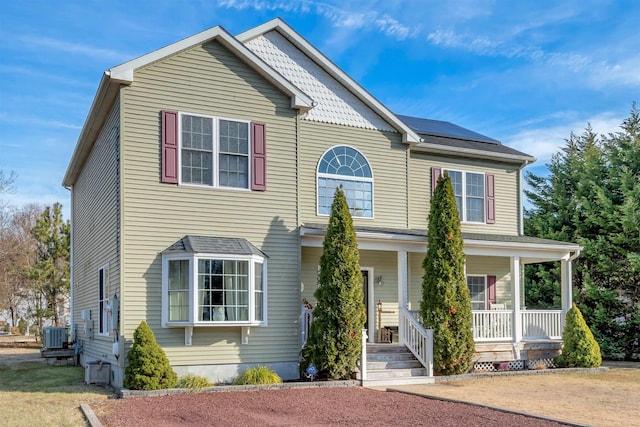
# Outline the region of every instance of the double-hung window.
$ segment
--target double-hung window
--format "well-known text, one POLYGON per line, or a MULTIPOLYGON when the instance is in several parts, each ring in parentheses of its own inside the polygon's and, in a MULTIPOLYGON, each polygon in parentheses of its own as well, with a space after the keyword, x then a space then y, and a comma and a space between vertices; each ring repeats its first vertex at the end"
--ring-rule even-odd
MULTIPOLYGON (((266 261, 264 256, 255 253, 237 254, 178 253, 169 251, 163 254, 163 325, 169 327, 192 326, 245 326, 266 324, 266 261)), ((233 241, 238 239, 226 239, 233 241)))
POLYGON ((468 286, 470 295, 472 310, 487 310, 487 296, 486 277, 482 276, 468 275, 467 278, 467 286, 468 286))
POLYGON ((445 170, 450 178, 454 193, 459 214, 460 220, 464 222, 473 222, 484 223, 486 210, 485 201, 485 173, 457 171, 458 170, 445 170))
POLYGON ((224 187, 248 189, 250 180, 250 149, 249 122, 228 120, 214 117, 200 116, 182 113, 180 133, 181 137, 180 163, 182 183, 218 187, 224 187))

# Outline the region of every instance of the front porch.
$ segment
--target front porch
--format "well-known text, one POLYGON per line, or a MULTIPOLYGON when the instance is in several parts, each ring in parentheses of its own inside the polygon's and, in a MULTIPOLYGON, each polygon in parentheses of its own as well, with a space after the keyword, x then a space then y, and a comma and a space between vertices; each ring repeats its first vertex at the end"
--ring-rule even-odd
MULTIPOLYGON (((565 315, 572 305, 571 264, 581 249, 578 245, 527 237, 463 233, 466 260, 465 273, 472 298, 472 330, 477 352, 475 361, 485 363, 517 362, 527 368, 530 360, 551 359, 560 351, 565 315), (559 261, 561 269, 561 308, 553 310, 540 310, 527 308, 525 298, 524 265, 549 261, 559 261)), ((426 234, 418 230, 400 230, 365 228, 356 227, 361 266, 364 280, 363 286, 367 318, 368 344, 385 343, 407 345, 407 337, 412 338, 416 328, 407 322, 408 316, 420 326, 418 315, 422 294, 423 261, 426 251, 426 234)), ((313 293, 317 287, 317 273, 325 226, 314 225, 301 228, 302 258, 302 296, 314 305, 313 293)), ((308 309, 302 314, 301 331, 304 344, 310 315, 308 309)))

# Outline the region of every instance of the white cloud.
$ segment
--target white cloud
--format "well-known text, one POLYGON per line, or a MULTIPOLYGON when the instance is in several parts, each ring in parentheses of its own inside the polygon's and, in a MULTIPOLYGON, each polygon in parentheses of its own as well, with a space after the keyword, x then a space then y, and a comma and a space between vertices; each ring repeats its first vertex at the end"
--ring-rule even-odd
MULTIPOLYGON (((537 157, 537 164, 543 164, 548 163, 554 153, 558 152, 572 133, 579 135, 584 132, 588 124, 590 124, 594 132, 600 135, 606 135, 612 132, 619 131, 620 125, 625 118, 606 112, 581 120, 575 120, 566 124, 559 124, 527 129, 505 138, 504 143, 509 146, 515 149, 537 157)), ((555 116, 567 116, 570 114, 564 114, 560 113, 555 116)))
POLYGON ((75 43, 51 38, 32 35, 23 35, 17 38, 25 45, 32 47, 45 48, 67 53, 76 54, 93 58, 98 58, 102 60, 117 61, 123 61, 132 56, 128 54, 119 52, 109 49, 98 48, 94 46, 79 43, 75 43))

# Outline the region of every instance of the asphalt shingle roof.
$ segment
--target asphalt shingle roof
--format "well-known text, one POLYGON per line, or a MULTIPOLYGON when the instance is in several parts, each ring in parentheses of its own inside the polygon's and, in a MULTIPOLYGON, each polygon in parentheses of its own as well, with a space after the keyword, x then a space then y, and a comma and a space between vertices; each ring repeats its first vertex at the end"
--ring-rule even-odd
POLYGON ((263 257, 267 257, 267 255, 248 241, 242 238, 211 237, 201 236, 195 236, 187 235, 167 248, 161 253, 209 253, 235 255, 257 255, 263 257))

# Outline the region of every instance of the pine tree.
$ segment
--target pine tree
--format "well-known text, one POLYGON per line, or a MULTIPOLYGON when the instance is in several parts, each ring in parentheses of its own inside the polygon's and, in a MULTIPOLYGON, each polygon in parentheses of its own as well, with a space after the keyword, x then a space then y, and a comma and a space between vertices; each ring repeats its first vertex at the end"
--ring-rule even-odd
POLYGON ((589 368, 601 366, 602 358, 600 348, 591 331, 585 321, 578 307, 574 304, 572 308, 567 313, 565 327, 563 333, 563 344, 562 354, 556 358, 555 362, 558 366, 565 367, 580 367, 589 368))
POLYGON ((307 344, 309 357, 319 372, 320 376, 332 379, 349 379, 354 371, 361 353, 362 330, 365 322, 365 312, 363 300, 363 280, 359 264, 359 253, 351 215, 341 187, 336 189, 329 223, 323 245, 323 253, 320 260, 320 270, 317 289, 315 295, 317 302, 307 344))
POLYGON ((152 330, 144 320, 134 332, 134 341, 131 348, 127 354, 128 364, 125 370, 124 386, 130 389, 139 390, 152 390, 173 388, 177 380, 177 375, 171 367, 164 351, 158 344, 152 330))
POLYGON ((473 356, 475 349, 471 328, 472 324, 470 295, 464 274, 464 263, 463 242, 458 211, 450 179, 446 173, 439 178, 431 204, 428 229, 428 250, 423 265, 425 271, 422 288, 421 314, 425 328, 434 330, 433 339, 434 369, 437 374, 447 375, 466 373, 471 369, 473 356))

